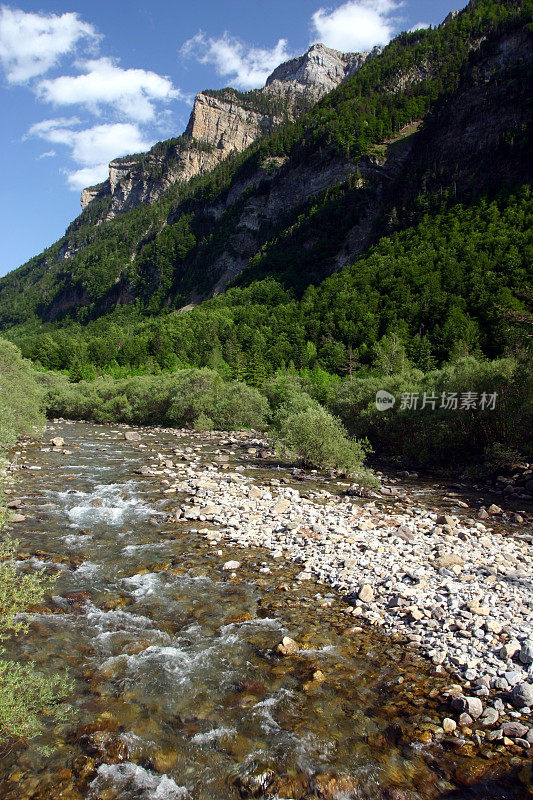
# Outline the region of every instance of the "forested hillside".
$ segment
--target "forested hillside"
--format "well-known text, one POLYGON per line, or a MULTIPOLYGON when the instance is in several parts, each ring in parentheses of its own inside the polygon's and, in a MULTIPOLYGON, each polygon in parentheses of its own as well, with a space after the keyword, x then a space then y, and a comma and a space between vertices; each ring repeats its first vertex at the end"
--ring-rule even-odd
POLYGON ((50 413, 127 422, 226 426, 276 423, 276 403, 303 393, 308 414, 321 413, 308 403, 322 403, 380 451, 418 461, 475 456, 497 449, 497 458, 511 461, 528 446, 523 421, 531 415, 532 229, 530 84, 532 47, 531 2, 479 0, 439 28, 402 35, 294 123, 285 124, 205 175, 171 188, 163 197, 102 223, 105 198, 93 200, 56 245, 0 281, 0 317, 4 332, 41 370, 65 373, 44 378, 50 413), (501 395, 499 410, 456 415, 447 410, 408 417, 398 406, 386 419, 376 415, 375 393, 385 385, 392 394, 475 391, 501 395), (183 403, 195 385, 202 396, 176 418, 177 395, 183 403), (268 403, 246 393, 251 386, 267 395, 268 403))
POLYGON ((165 312, 219 292, 235 279, 247 282, 273 275, 299 293, 355 259, 382 235, 411 226, 425 213, 460 200, 470 202, 515 190, 530 179, 526 149, 530 132, 527 97, 531 58, 530 2, 479 0, 441 27, 398 36, 386 49, 294 123, 284 125, 237 156, 231 157, 209 174, 170 188, 162 198, 102 223, 102 209, 109 199, 94 200, 71 226, 63 239, 0 282, 0 322, 4 328, 33 321, 87 321, 111 312, 116 305, 132 303, 145 315, 165 312))

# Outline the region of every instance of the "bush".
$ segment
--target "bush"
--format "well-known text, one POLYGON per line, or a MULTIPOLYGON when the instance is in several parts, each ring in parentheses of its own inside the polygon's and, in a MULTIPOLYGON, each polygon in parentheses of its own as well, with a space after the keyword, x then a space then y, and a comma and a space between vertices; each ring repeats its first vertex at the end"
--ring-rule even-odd
POLYGON ((74 384, 59 380, 49 382, 47 393, 48 410, 50 415, 101 422, 122 422, 141 425, 154 424, 192 428, 209 421, 209 427, 225 430, 240 428, 264 428, 269 404, 258 390, 237 381, 226 382, 217 371, 206 369, 184 369, 171 374, 151 375, 122 379, 114 379, 108 376, 89 382, 82 381, 74 384))
POLYGON ((368 437, 374 447, 382 453, 410 463, 435 465, 480 460, 485 449, 498 442, 501 447, 514 449, 527 456, 531 453, 533 407, 533 370, 527 358, 508 358, 491 361, 465 356, 427 373, 416 370, 383 378, 375 376, 354 379, 351 383, 345 382, 338 387, 332 407, 350 431, 360 437, 368 437), (386 390, 397 398, 394 407, 386 411, 378 411, 375 401, 378 389, 386 390), (417 410, 401 409, 401 398, 404 393, 418 394, 419 401, 417 410), (442 393, 456 393, 459 401, 458 410, 441 408, 442 393), (478 399, 477 408, 461 408, 461 396, 471 391, 478 399), (479 399, 484 395, 497 395, 495 408, 481 409, 479 399), (421 408, 424 394, 436 396, 435 408, 421 408))
MULTIPOLYGON (((365 484, 370 478, 370 473, 363 468, 363 462, 368 450, 366 444, 348 436, 346 431, 340 420, 318 405, 305 405, 305 397, 301 408, 292 408, 279 422, 276 438, 278 450, 282 456, 288 457, 307 467, 338 469, 346 474, 355 475, 365 484)), ((290 409, 287 404, 281 409, 290 409)))
POLYGON ((35 435, 43 431, 45 420, 43 412, 43 393, 36 380, 35 374, 29 361, 23 359, 19 349, 5 339, 0 338, 0 450, 13 446, 19 436, 35 435))

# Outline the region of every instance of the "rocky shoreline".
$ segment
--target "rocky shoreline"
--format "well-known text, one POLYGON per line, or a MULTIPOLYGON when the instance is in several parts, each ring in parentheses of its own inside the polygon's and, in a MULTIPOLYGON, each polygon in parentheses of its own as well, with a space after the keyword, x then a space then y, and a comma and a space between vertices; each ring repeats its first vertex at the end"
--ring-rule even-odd
MULTIPOLYGON (((201 441, 211 440, 217 447, 211 465, 196 468, 191 448, 176 447, 173 461, 158 453, 138 472, 160 480, 162 492, 177 499, 173 521, 189 525, 215 548, 229 543, 240 548, 259 547, 271 552, 272 565, 288 558, 302 565, 297 581, 316 581, 342 594, 347 616, 355 623, 372 625, 391 635, 400 636, 432 662, 437 673, 450 674, 451 681, 444 698, 449 705, 449 716, 442 720, 442 734, 488 742, 496 749, 503 747, 524 755, 533 745, 533 587, 531 571, 532 536, 524 525, 513 534, 494 530, 490 523, 501 510, 493 506, 479 519, 428 510, 424 505, 390 497, 390 508, 381 507, 376 497, 361 499, 353 487, 340 494, 305 487, 305 476, 298 475, 305 488, 299 489, 278 477, 257 481, 230 462, 244 452, 250 457, 268 457, 267 442, 251 434, 196 434, 201 441)), ((238 579, 239 560, 225 562, 223 570, 238 579)), ((279 651, 288 655, 298 645, 289 639, 279 651)), ((402 493, 383 487, 384 496, 402 493)), ((126 436, 135 440, 139 434, 131 430, 126 436)), ((191 431, 173 433, 191 436, 191 431)), ((331 597, 317 602, 332 603, 331 597)))
MULTIPOLYGON (((286 559, 301 565, 297 583, 323 584, 329 591, 315 595, 318 606, 342 603, 347 619, 347 637, 370 625, 419 653, 432 663, 440 681, 435 695, 443 702, 442 726, 434 730, 430 739, 454 741, 459 748, 469 741, 483 748, 487 757, 505 754, 522 760, 533 747, 533 588, 531 569, 532 536, 527 521, 506 530, 496 527, 501 510, 491 506, 480 518, 458 498, 455 510, 436 511, 384 479, 381 493, 364 497, 358 487, 295 470, 278 471, 267 441, 254 432, 210 433, 164 429, 175 441, 171 457, 158 451, 157 436, 163 429, 125 429, 124 437, 146 453, 145 464, 134 472, 159 487, 173 513, 166 521, 204 538, 221 558, 221 570, 228 579, 238 581, 240 568, 246 563, 246 548, 261 549, 267 559, 259 569, 265 573, 278 568, 286 559), (243 556, 222 563, 224 546, 242 548, 243 556), (200 448, 209 447, 208 461, 199 457, 200 448), (448 676, 450 681, 442 691, 442 678, 448 676), (191 437, 198 442, 199 448, 189 446, 191 437)), ((298 642, 287 636, 278 647, 279 655, 289 657, 299 650, 298 642)), ((69 452, 63 439, 51 439, 51 450, 68 456, 69 452)), ((23 521, 15 501, 11 502, 11 522, 23 521)))

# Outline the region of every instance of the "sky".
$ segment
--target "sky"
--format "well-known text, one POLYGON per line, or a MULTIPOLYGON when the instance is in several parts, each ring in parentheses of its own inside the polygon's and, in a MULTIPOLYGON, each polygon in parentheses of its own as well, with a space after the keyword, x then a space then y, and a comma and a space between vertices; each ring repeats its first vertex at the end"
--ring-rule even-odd
POLYGON ((148 149, 155 142, 183 133, 196 91, 230 85, 243 90, 263 86, 267 76, 279 63, 304 52, 311 43, 319 41, 342 51, 362 51, 387 42, 400 31, 439 24, 454 6, 452 0, 349 0, 332 2, 317 0, 152 0, 144 6, 132 0, 95 0, 73 3, 64 0, 0 4, 0 173, 0 276, 15 268, 57 240, 80 211, 80 189, 106 179, 108 162, 115 157, 148 149))

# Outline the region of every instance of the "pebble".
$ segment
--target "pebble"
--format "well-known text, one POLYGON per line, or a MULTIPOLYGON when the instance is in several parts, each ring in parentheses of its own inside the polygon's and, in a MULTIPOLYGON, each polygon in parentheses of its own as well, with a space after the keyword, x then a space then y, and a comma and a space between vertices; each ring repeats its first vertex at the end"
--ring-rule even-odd
POLYGON ((240 568, 241 564, 241 562, 234 560, 228 560, 228 561, 224 563, 222 569, 225 571, 234 571, 240 568))
MULTIPOLYGON (((533 707, 533 688, 530 675, 533 635, 533 602, 529 589, 531 566, 529 539, 491 529, 502 520, 502 509, 494 505, 474 519, 436 511, 409 499, 400 491, 380 501, 378 495, 362 495, 354 485, 344 493, 333 484, 320 490, 315 483, 292 485, 285 476, 260 482, 257 475, 249 477, 244 468, 214 454, 210 465, 202 466, 182 452, 185 465, 161 467, 162 460, 143 469, 144 473, 161 475, 162 490, 173 489, 176 504, 172 519, 211 522, 212 528, 197 531, 214 544, 269 549, 271 561, 256 566, 257 570, 278 569, 277 561, 288 558, 300 564, 297 582, 314 581, 336 590, 348 605, 345 612, 395 635, 400 634, 432 662, 436 672, 449 673, 467 684, 458 687, 454 721, 448 716, 443 731, 454 734, 459 721, 463 732, 476 728, 479 739, 494 733, 490 728, 507 724, 515 712, 523 725, 526 708, 533 707)), ((275 649, 279 655, 293 655, 300 646, 287 636, 275 649)), ((240 567, 240 562, 228 561, 222 568, 231 573, 240 567)), ((528 742, 529 727, 523 736, 514 737, 528 742)), ((323 597, 316 600, 317 607, 326 603, 323 597)))

